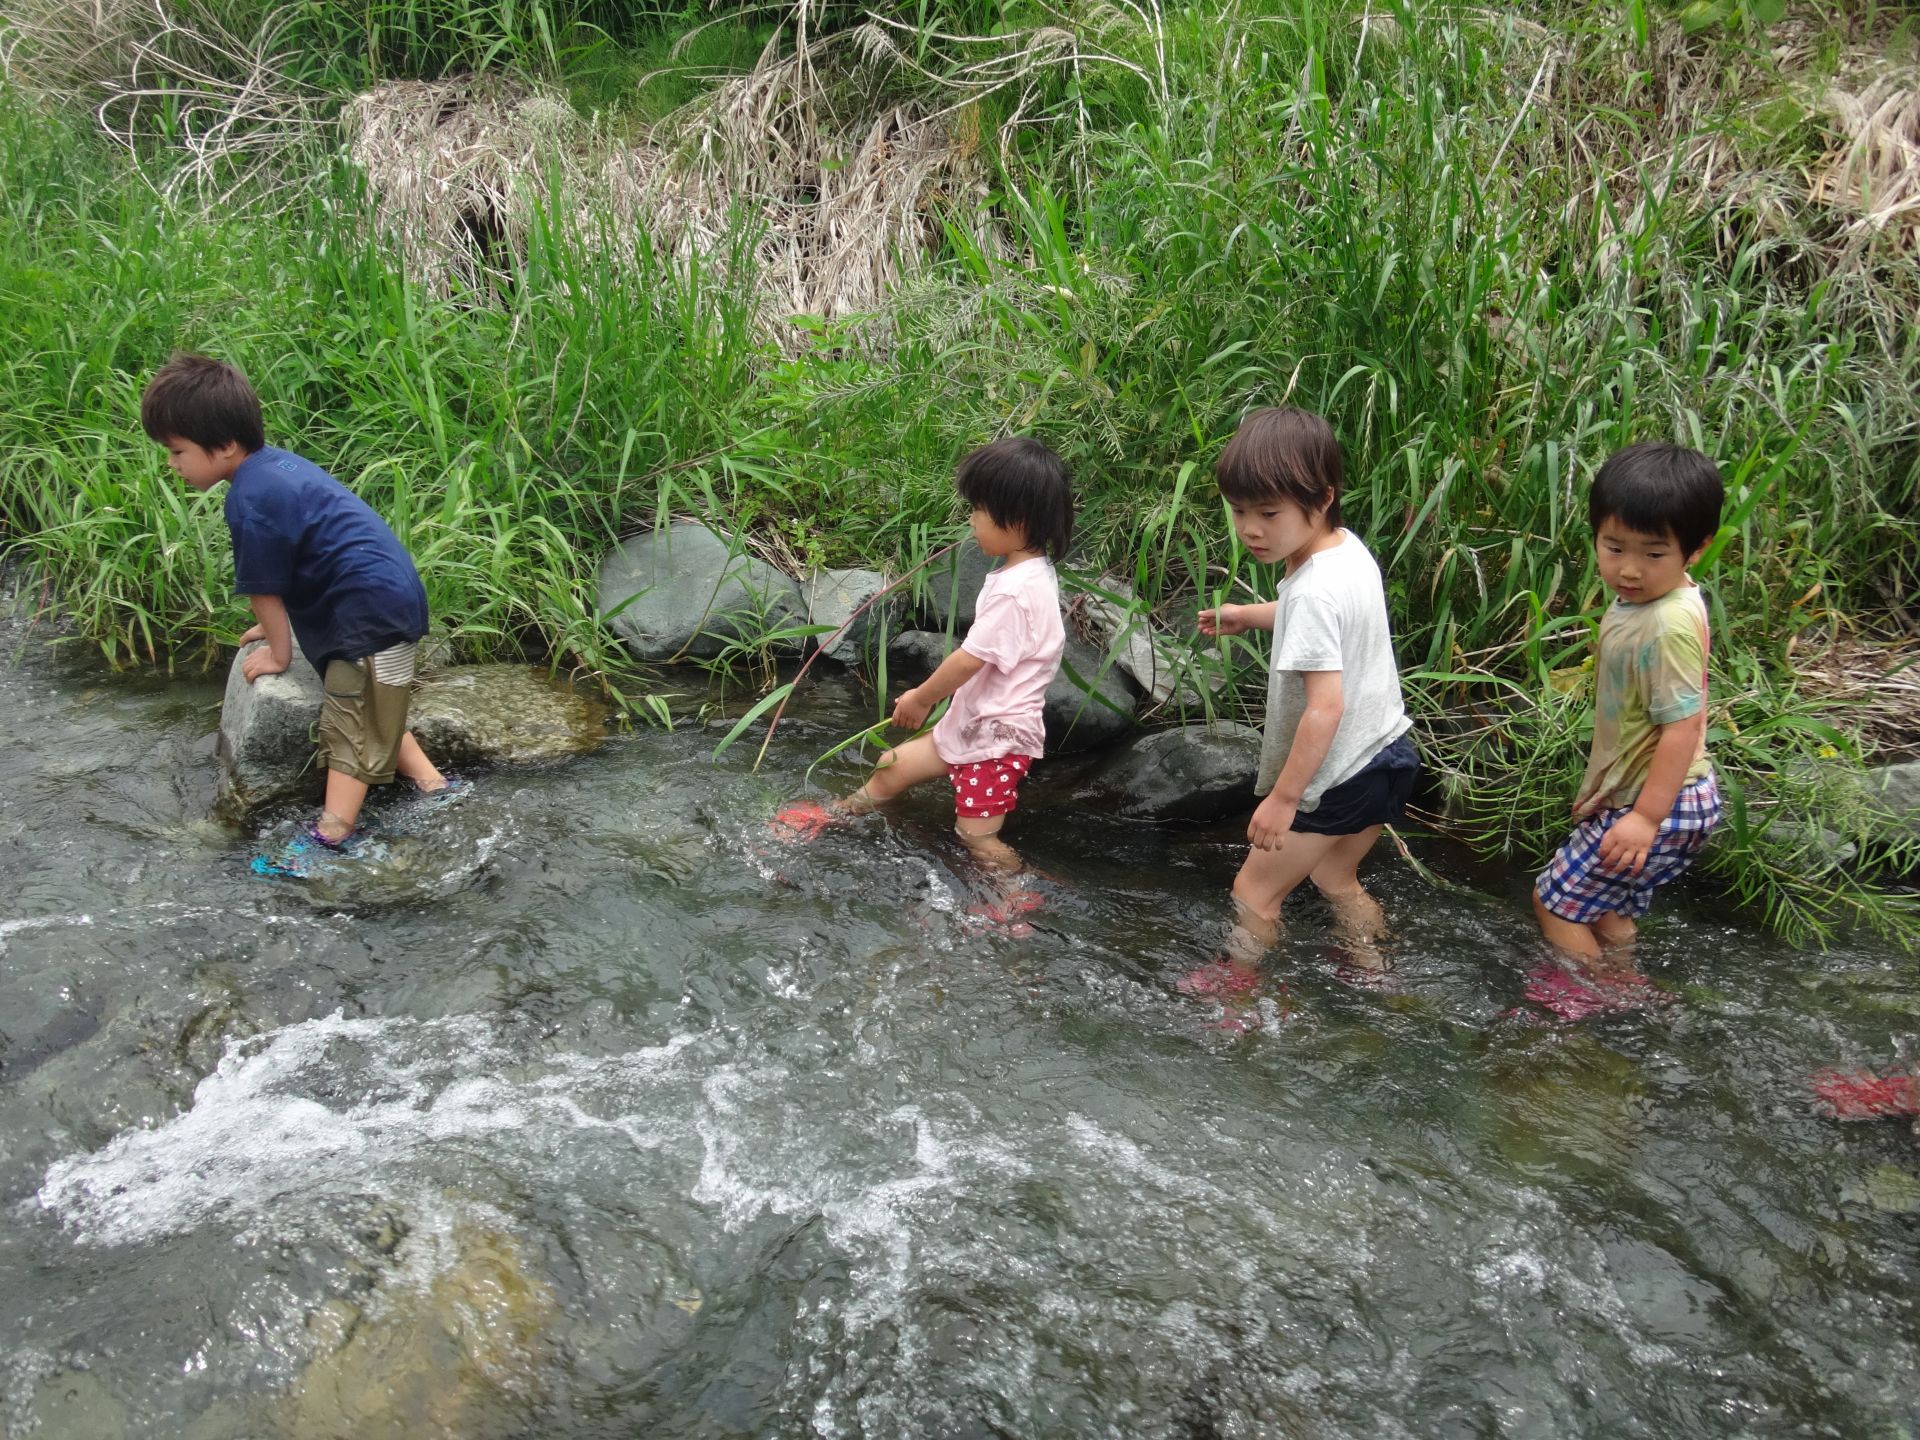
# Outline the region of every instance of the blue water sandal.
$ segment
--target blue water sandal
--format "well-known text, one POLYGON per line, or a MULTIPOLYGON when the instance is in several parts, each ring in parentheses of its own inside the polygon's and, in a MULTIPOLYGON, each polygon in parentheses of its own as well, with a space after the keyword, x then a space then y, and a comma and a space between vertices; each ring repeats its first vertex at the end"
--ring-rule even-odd
POLYGON ((252 874, 266 878, 309 878, 327 857, 344 857, 350 853, 347 847, 352 838, 351 834, 342 842, 330 841, 320 833, 316 826, 309 826, 289 840, 275 855, 256 855, 251 862, 252 874))

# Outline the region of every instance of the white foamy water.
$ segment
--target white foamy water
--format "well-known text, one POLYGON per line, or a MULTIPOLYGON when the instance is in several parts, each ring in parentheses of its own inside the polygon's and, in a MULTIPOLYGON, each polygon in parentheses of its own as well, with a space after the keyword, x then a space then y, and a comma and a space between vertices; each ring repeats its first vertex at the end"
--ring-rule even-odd
POLYGON ((131 1244, 217 1222, 239 1225, 312 1207, 322 1197, 367 1190, 390 1194, 407 1184, 409 1167, 439 1150, 475 1140, 539 1147, 554 1129, 603 1129, 641 1147, 655 1143, 650 1121, 624 1112, 606 1118, 585 1106, 622 1100, 664 1078, 691 1036, 611 1060, 575 1055, 541 1056, 537 1075, 516 1074, 526 1064, 482 1018, 345 1020, 338 1012, 235 1045, 196 1089, 192 1107, 157 1128, 125 1132, 94 1153, 57 1161, 47 1172, 36 1201, 91 1245, 131 1244))
POLYGON ((19 932, 64 926, 89 926, 94 923, 90 914, 78 914, 0 920, 0 955, 6 952, 11 937, 19 932))

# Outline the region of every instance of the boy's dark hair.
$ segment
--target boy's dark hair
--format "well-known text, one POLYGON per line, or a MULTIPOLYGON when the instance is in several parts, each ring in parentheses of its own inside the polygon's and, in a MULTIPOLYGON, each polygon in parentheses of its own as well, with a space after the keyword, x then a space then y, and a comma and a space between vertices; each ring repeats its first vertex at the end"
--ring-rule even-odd
POLYGON ((959 495, 971 507, 985 510, 995 524, 1024 532, 1027 548, 1047 552, 1056 562, 1064 559, 1071 543, 1074 521, 1071 484, 1064 462, 1045 444, 1029 437, 1013 436, 994 441, 966 455, 957 466, 955 481, 959 495))
POLYGON ((1290 500, 1310 512, 1324 507, 1329 527, 1341 526, 1340 494, 1344 481, 1344 464, 1340 447, 1330 425, 1319 416, 1295 407, 1270 407, 1256 410, 1245 416, 1216 463, 1216 483, 1225 498, 1247 505, 1276 498, 1290 500))
POLYGON ((265 446, 260 399, 245 377, 233 366, 203 355, 177 351, 151 378, 141 396, 141 423, 146 434, 157 443, 180 438, 210 451, 235 440, 248 455, 265 446))
POLYGON ((1639 442, 1616 452, 1602 464, 1592 483, 1589 498, 1589 523, 1596 535, 1603 521, 1612 518, 1630 530, 1657 537, 1671 533, 1682 551, 1690 556, 1717 534, 1724 498, 1724 484, 1715 462, 1696 450, 1665 442, 1639 442))

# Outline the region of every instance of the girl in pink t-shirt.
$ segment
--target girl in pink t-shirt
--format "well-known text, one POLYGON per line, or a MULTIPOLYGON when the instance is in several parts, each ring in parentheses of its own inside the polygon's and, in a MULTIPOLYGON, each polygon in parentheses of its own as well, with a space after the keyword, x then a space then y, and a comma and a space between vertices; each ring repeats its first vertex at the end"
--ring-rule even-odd
MULTIPOLYGON (((982 447, 960 461, 955 487, 971 508, 971 531, 982 552, 1003 562, 983 581, 968 635, 927 680, 898 697, 891 718, 895 727, 917 731, 940 700, 952 696, 952 705, 933 729, 885 752, 864 786, 834 806, 843 813, 862 814, 926 780, 945 775, 954 787, 957 831, 973 852, 995 870, 1018 871, 1020 859, 998 836, 1007 815, 1015 806, 1020 782, 1044 748, 1044 695, 1060 664, 1065 639, 1052 557, 1063 557, 1071 540, 1073 517, 1069 477, 1059 457, 1037 440, 1013 436, 982 447)), ((801 838, 815 832, 831 813, 802 803, 776 816, 775 827, 801 838)))

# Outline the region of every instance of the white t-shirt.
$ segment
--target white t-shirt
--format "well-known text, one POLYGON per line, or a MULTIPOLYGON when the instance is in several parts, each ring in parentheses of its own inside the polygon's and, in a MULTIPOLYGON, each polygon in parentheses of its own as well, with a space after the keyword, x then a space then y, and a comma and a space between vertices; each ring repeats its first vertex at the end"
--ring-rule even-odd
POLYGON ((1382 749, 1411 728, 1402 700, 1380 570, 1363 542, 1343 528, 1339 544, 1315 554, 1285 578, 1277 590, 1272 666, 1257 795, 1269 794, 1285 764, 1306 705, 1305 672, 1340 671, 1342 676, 1343 712, 1327 756, 1304 791, 1298 810, 1307 813, 1316 808, 1323 793, 1353 776, 1382 749))
POLYGON ((1045 742, 1044 699, 1062 659, 1065 638, 1055 569, 1044 556, 991 570, 979 590, 975 619, 960 647, 986 665, 957 689, 948 710, 931 732, 936 751, 947 765, 967 764, 1013 754, 1042 757, 1045 742))

